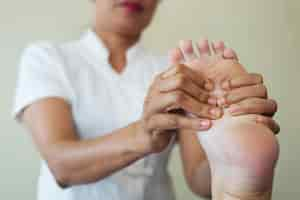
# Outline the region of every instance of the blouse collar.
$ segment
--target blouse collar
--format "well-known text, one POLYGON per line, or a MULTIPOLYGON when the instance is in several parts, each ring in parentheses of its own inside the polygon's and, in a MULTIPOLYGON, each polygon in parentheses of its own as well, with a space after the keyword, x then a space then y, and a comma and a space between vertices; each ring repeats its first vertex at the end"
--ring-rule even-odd
MULTIPOLYGON (((109 51, 99 36, 91 29, 89 29, 82 37, 82 39, 81 39, 84 44, 91 52, 96 58, 98 58, 103 61, 103 60, 107 61, 109 58, 109 51)), ((141 41, 138 41, 138 42, 128 49, 126 54, 127 60, 127 62, 129 62, 135 59, 139 58, 144 51, 144 49, 141 43, 141 41)))

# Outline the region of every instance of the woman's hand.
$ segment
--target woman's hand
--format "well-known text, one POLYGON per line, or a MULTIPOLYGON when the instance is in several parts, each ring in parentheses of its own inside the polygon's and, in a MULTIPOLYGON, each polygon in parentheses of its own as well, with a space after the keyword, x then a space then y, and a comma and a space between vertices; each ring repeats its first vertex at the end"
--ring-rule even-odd
POLYGON ((145 139, 151 153, 161 151, 169 144, 170 140, 177 129, 206 130, 210 128, 211 124, 210 120, 206 119, 216 119, 222 116, 222 110, 214 106, 208 104, 209 92, 205 89, 210 87, 211 83, 202 78, 201 76, 184 65, 179 64, 158 75, 151 86, 144 104, 144 110, 140 126, 140 136, 145 139), (190 117, 174 112, 174 110, 178 110, 190 112, 195 117, 190 117))
POLYGON ((249 114, 258 114, 256 121, 259 123, 263 123, 267 126, 276 134, 280 131, 279 125, 272 118, 277 111, 277 105, 276 101, 268 98, 267 88, 264 84, 262 75, 258 74, 248 74, 243 76, 237 77, 230 80, 227 80, 222 83, 222 88, 228 92, 225 98, 221 100, 226 106, 229 106, 229 112, 234 116, 249 114))
MULTIPOLYGON (((268 127, 277 135, 280 131, 280 127, 276 121, 272 118, 277 111, 277 105, 276 101, 268 98, 268 94, 267 89, 263 82, 263 76, 259 74, 249 73, 249 74, 231 79, 229 80, 225 80, 222 84, 222 89, 227 90, 227 96, 223 99, 221 101, 225 106, 229 106, 229 110, 233 116, 243 115, 248 114, 256 114, 256 122, 264 124, 268 127)), ((225 59, 239 60, 236 52, 232 49, 225 48, 223 41, 217 43, 213 43, 212 48, 215 53, 222 52, 225 59)))

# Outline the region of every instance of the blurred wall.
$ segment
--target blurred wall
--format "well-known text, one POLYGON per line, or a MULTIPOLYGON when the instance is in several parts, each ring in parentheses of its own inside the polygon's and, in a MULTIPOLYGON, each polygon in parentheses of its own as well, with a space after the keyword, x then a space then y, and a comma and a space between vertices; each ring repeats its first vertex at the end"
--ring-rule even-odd
MULTIPOLYGON (((223 39, 239 53, 241 62, 252 72, 258 72, 264 74, 265 80, 270 92, 270 96, 278 101, 280 110, 275 118, 281 123, 282 130, 279 138, 281 145, 281 157, 277 169, 274 190, 274 200, 299 199, 300 163, 299 154, 300 128, 299 121, 300 109, 298 104, 300 100, 299 83, 300 65, 297 59, 300 55, 300 21, 300 2, 295 0, 225 0, 190 0, 186 1, 178 0, 164 0, 152 25, 146 32, 144 39, 147 46, 154 50, 164 53, 170 48, 175 46, 178 40, 190 38, 196 40, 203 36, 214 40, 223 39)), ((37 1, 31 0, 23 1, 12 0, 3 2, 0 8, 0 56, 1 76, 0 121, 1 126, 0 143, 0 199, 34 199, 39 165, 39 156, 36 152, 27 133, 10 119, 10 113, 14 91, 17 72, 17 65, 21 51, 25 46, 33 41, 42 40, 64 41, 79 37, 79 33, 85 30, 92 21, 93 6, 88 0, 76 1, 67 0, 37 1)), ((172 158, 172 162, 170 167, 177 190, 178 199, 197 199, 188 190, 183 179, 180 161, 177 148, 172 158)))

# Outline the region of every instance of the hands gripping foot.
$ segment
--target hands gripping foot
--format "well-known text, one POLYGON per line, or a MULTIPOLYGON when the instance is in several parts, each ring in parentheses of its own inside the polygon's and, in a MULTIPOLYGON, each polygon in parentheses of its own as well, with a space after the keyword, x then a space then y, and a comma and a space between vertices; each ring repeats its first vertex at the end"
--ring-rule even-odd
POLYGON ((240 199, 244 200, 253 199, 271 199, 272 184, 276 162, 279 154, 279 147, 276 139, 272 132, 264 126, 255 122, 252 115, 248 115, 232 117, 227 111, 223 97, 227 92, 221 88, 221 84, 224 80, 247 73, 243 66, 238 63, 238 59, 234 51, 225 47, 224 42, 213 43, 212 48, 213 52, 211 52, 209 44, 207 40, 202 40, 197 44, 197 48, 200 55, 196 54, 191 41, 181 41, 180 48, 173 49, 170 53, 170 60, 171 64, 183 63, 194 70, 199 72, 214 83, 214 86, 210 93, 217 105, 224 108, 224 116, 213 122, 213 126, 210 130, 197 133, 199 140, 206 152, 210 165, 212 177, 212 190, 213 199, 219 200, 224 199, 240 199))

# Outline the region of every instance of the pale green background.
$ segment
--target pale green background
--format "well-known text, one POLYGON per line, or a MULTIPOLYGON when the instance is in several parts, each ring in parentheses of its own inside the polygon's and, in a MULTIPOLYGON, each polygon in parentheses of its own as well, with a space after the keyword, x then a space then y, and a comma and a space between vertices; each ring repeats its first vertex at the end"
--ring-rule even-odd
MULTIPOLYGON (((163 52, 175 45, 177 40, 187 38, 196 39, 206 36, 212 39, 224 39, 229 45, 237 50, 243 63, 248 67, 249 71, 263 73, 270 91, 270 95, 278 101, 280 110, 276 117, 281 124, 282 131, 279 137, 281 145, 281 156, 276 175, 274 191, 274 199, 278 200, 287 199, 299 199, 300 191, 299 184, 300 156, 299 145, 300 138, 299 105, 300 99, 298 78, 300 65, 296 57, 300 57, 300 24, 299 19, 300 1, 294 0, 164 0, 155 21, 146 33, 145 40, 148 47, 163 52)), ((28 0, 24 1, 16 0, 1 1, 0 12, 0 53, 1 79, 0 90, 1 94, 0 103, 0 122, 1 126, 0 141, 0 199, 21 199, 26 200, 35 199, 36 181, 39 168, 39 158, 27 133, 11 120, 10 115, 17 71, 17 65, 21 51, 29 42, 46 39, 58 41, 66 40, 78 37, 79 32, 84 30, 92 21, 93 6, 86 0, 58 0, 44 1, 28 0)), ((179 199, 196 199, 188 190, 182 176, 180 160, 176 149, 170 168, 174 178, 179 199)))

